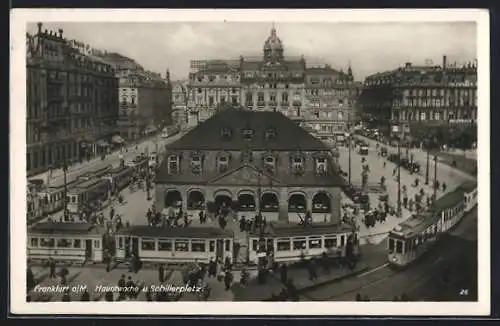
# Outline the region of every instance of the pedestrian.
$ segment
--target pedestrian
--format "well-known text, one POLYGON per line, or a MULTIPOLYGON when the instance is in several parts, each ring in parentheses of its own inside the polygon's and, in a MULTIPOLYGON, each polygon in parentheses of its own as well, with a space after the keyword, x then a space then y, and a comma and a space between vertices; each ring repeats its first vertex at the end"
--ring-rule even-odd
POLYGON ((36 285, 36 283, 34 275, 30 266, 29 268, 28 266, 27 271, 27 289, 30 290, 36 285))
POLYGON ((288 279, 288 272, 287 265, 284 263, 283 263, 280 268, 280 279, 283 284, 287 284, 286 283, 288 279))
POLYGON ((62 297, 62 301, 65 302, 69 302, 71 301, 70 292, 69 294, 69 289, 66 289, 64 292, 63 296, 62 297))
POLYGON ((114 295, 112 291, 107 291, 104 296, 105 301, 108 302, 113 302, 114 300, 114 295))
POLYGON ((355 297, 355 301, 363 301, 362 298, 361 294, 359 293, 357 293, 355 297))
POLYGON ((90 295, 87 289, 85 289, 80 298, 80 301, 90 301, 90 295))
POLYGON ((215 261, 211 258, 209 262, 208 271, 208 276, 211 277, 216 277, 217 275, 217 265, 215 261))
POLYGON ((56 268, 56 264, 53 258, 50 258, 49 261, 49 272, 50 270, 49 277, 52 278, 56 278, 55 270, 56 268))
POLYGON ((134 293, 133 289, 135 288, 135 284, 130 275, 128 278, 127 284, 126 282, 127 293, 126 293, 129 298, 129 299, 133 299, 134 295, 134 293))
POLYGON ((224 277, 225 290, 228 291, 230 288, 233 278, 233 277, 232 273, 228 270, 227 270, 224 277))
POLYGON ((164 279, 164 271, 165 273, 164 266, 162 265, 160 265, 158 269, 158 274, 159 282, 162 283, 163 283, 164 279))
POLYGON ((314 259, 311 259, 309 262, 308 266, 309 278, 312 282, 313 281, 317 279, 317 274, 316 267, 314 259))
POLYGON ((445 192, 446 192, 447 187, 446 183, 443 182, 442 185, 442 191, 445 192))
POLYGON ((125 276, 126 275, 122 274, 117 284, 118 286, 119 296, 118 301, 121 301, 125 299, 125 291, 126 283, 125 276))

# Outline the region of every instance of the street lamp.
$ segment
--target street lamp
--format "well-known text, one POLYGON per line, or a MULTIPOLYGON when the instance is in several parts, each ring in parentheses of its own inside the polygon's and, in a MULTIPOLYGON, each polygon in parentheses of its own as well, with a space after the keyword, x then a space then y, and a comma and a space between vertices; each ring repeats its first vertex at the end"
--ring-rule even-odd
POLYGON ((437 198, 437 165, 438 161, 437 159, 437 155, 435 155, 434 158, 434 183, 433 192, 434 200, 438 199, 437 198))
POLYGON ((69 218, 69 214, 67 205, 68 203, 67 190, 68 192, 67 185, 67 177, 68 165, 66 159, 64 159, 62 168, 63 168, 64 188, 64 195, 63 193, 64 198, 63 203, 64 201, 64 219, 66 222, 69 218))
POLYGON ((429 183, 429 172, 430 150, 429 148, 430 144, 428 138, 425 142, 426 150, 426 168, 425 181, 425 185, 428 185, 429 183))

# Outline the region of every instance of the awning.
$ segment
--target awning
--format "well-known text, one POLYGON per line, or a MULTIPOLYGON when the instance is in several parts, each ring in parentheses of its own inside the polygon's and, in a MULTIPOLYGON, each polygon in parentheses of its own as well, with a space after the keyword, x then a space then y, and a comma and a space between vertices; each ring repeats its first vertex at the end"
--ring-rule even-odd
POLYGON ((120 136, 118 135, 114 135, 116 136, 113 136, 111 141, 116 144, 121 144, 125 143, 124 139, 120 136))
POLYGON ((101 147, 105 147, 109 146, 109 143, 107 141, 103 140, 98 140, 97 139, 96 144, 101 147))

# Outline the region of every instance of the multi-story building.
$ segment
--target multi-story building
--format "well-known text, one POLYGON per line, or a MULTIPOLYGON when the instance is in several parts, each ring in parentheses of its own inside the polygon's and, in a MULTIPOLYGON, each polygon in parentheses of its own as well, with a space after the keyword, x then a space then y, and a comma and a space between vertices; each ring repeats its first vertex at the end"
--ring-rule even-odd
POLYGON ((38 31, 33 35, 27 35, 27 164, 28 174, 34 174, 67 162, 86 159, 106 150, 108 142, 116 131, 116 122, 118 114, 118 84, 113 68, 94 57, 83 54, 72 46, 63 36, 63 30, 59 29, 57 32, 42 30, 42 24, 38 22, 38 31))
POLYGON ((262 57, 242 57, 238 60, 192 60, 188 88, 188 108, 190 116, 195 116, 189 121, 196 123, 203 121, 215 113, 217 108, 223 106, 237 106, 254 111, 277 111, 314 129, 323 137, 333 137, 336 132, 344 132, 348 119, 352 114, 358 88, 355 84, 351 68, 345 73, 327 66, 320 68, 308 68, 304 57, 285 57, 283 44, 273 26, 268 38, 264 42, 262 57))
POLYGON ((142 71, 137 71, 120 77, 119 82, 120 116, 118 123, 121 136, 127 139, 136 139, 149 133, 154 132, 171 122, 171 93, 168 81, 163 80, 160 75, 142 71))
MULTIPOLYGON (((173 124, 183 130, 187 126, 189 122, 188 111, 187 112, 188 104, 187 89, 185 81, 172 81, 172 102, 173 100, 172 109, 172 120, 173 124)), ((196 123, 193 124, 196 125, 196 123)))
POLYGON ((292 120, 278 112, 241 110, 225 110, 207 120, 190 131, 177 141, 167 145, 164 159, 156 174, 156 207, 158 211, 181 204, 184 212, 197 216, 193 211, 207 208, 215 211, 223 205, 248 216, 261 211, 268 221, 276 221, 299 222, 306 212, 312 213, 313 222, 340 222, 341 178, 338 173, 329 147, 299 126, 292 120))
POLYGON ((468 123, 477 121, 477 63, 468 63, 460 67, 455 64, 451 65, 447 64, 447 59, 445 55, 441 66, 428 65, 424 66, 415 66, 409 62, 403 67, 369 76, 365 80, 363 93, 360 99, 360 104, 363 108, 363 112, 387 121, 398 121, 410 127, 414 126, 443 124, 448 123, 468 123))

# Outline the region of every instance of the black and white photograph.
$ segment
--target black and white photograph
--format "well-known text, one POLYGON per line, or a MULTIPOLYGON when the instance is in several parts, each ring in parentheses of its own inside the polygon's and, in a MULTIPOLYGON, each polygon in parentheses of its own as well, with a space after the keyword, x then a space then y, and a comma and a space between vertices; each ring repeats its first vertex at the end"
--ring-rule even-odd
POLYGON ((21 10, 11 15, 12 36, 11 179, 11 291, 13 309, 23 313, 204 314, 392 314, 489 314, 489 41, 488 13, 479 10, 323 11, 305 10, 306 15, 288 10, 139 10, 36 10, 21 10), (411 310, 398 307, 400 302, 416 304, 411 310), (197 309, 181 307, 195 301, 197 309), (147 302, 163 302, 161 308, 147 302))

